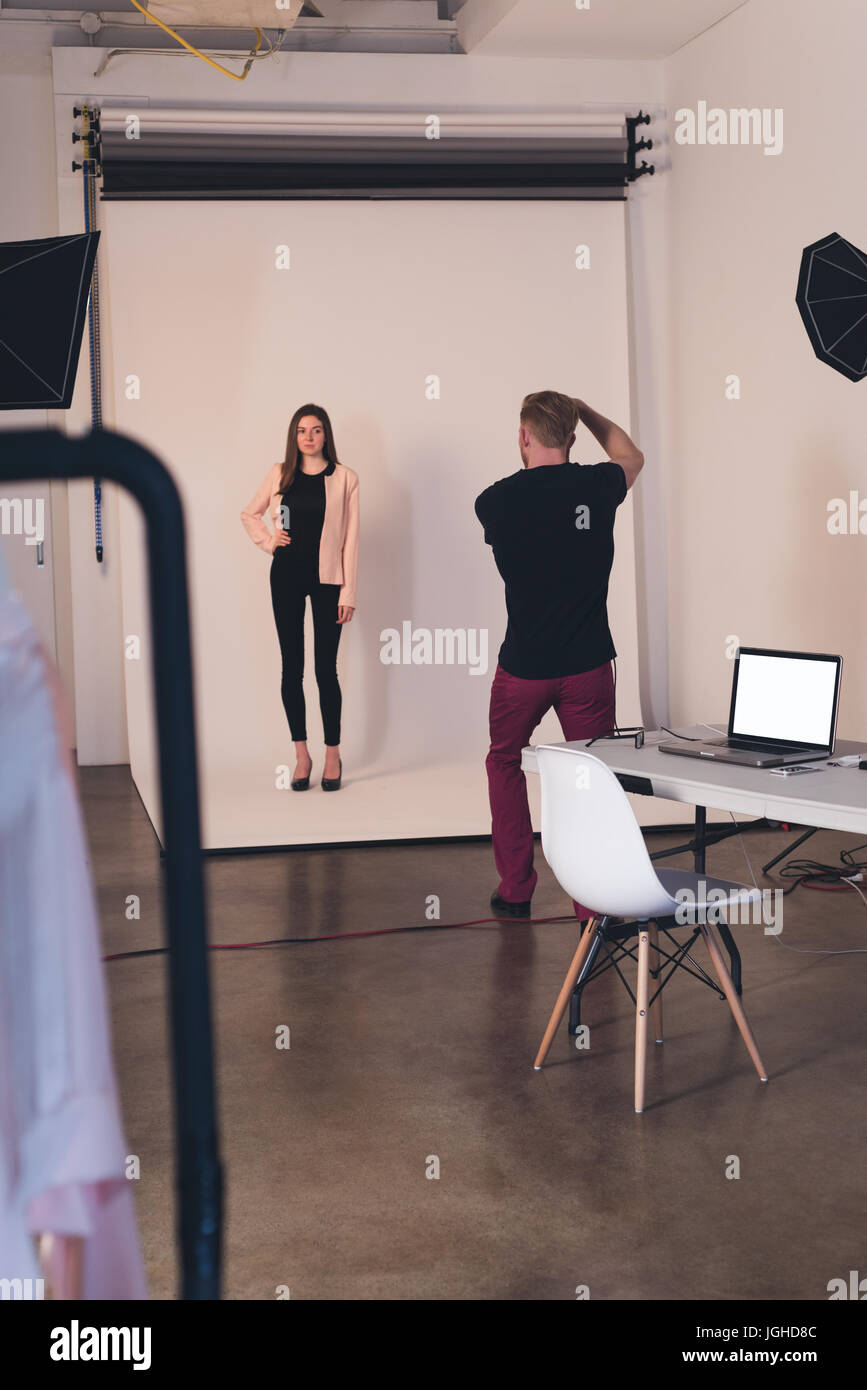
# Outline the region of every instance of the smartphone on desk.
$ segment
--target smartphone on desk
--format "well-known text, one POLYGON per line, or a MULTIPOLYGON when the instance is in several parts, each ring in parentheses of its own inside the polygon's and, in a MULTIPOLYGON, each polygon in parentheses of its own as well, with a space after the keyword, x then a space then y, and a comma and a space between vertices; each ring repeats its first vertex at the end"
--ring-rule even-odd
POLYGON ((803 765, 792 766, 770 769, 771 774, 786 777, 794 775, 819 772, 825 769, 822 767, 815 767, 803 765))

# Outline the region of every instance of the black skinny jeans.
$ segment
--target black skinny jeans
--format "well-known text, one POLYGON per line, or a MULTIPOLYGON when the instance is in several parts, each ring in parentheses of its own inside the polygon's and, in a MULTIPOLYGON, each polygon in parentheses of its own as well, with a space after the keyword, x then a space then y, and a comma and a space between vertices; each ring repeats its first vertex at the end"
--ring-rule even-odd
POLYGON ((307 595, 310 596, 314 627, 314 666, 326 745, 333 746, 340 743, 342 697, 336 670, 337 653, 342 627, 337 621, 340 585, 319 583, 317 559, 290 554, 291 547, 278 547, 273 557, 270 573, 272 604, 282 656, 281 694, 293 742, 301 742, 307 739, 305 699, 303 689, 304 655, 304 621, 307 595))

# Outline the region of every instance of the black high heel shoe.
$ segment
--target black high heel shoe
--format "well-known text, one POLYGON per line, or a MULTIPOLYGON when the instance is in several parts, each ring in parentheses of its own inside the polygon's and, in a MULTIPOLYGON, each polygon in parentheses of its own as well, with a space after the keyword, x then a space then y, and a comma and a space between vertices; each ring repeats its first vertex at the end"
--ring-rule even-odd
POLYGON ((342 761, 339 757, 339 774, 337 778, 327 778, 323 776, 321 782, 322 789, 325 791, 335 791, 340 789, 342 778, 342 761))
POLYGON ((311 768, 306 777, 292 780, 290 785, 293 791, 303 791, 309 789, 310 783, 310 776, 312 772, 312 760, 311 762, 311 768))

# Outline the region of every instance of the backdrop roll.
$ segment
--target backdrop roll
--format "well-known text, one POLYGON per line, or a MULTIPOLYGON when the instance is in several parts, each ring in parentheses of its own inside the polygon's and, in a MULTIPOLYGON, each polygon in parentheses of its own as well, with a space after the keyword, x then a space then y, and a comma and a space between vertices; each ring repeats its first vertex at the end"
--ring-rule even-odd
MULTIPOLYGON (((219 848, 490 832, 485 766, 489 691, 506 622, 503 586, 473 510, 474 497, 489 483, 522 467, 516 439, 520 404, 526 393, 550 387, 580 397, 629 429, 627 308, 623 203, 373 201, 109 203, 102 205, 115 426, 150 446, 171 468, 184 500, 187 520, 204 845, 219 848), (340 460, 359 474, 361 531, 357 613, 340 640, 345 785, 337 797, 280 791, 280 768, 295 763, 280 696, 280 659, 268 585, 269 557, 250 542, 239 516, 271 465, 283 455, 289 416, 304 401, 318 401, 331 415, 340 460), (589 268, 577 268, 579 247, 588 248, 589 268)), ((618 653, 618 719, 623 724, 640 723, 632 495, 619 510, 608 614, 618 653)), ((160 814, 148 659, 125 661, 130 757, 133 777, 159 834, 160 814)), ((124 632, 149 642, 142 526, 134 503, 124 496, 121 504, 124 632)), ((306 693, 315 782, 322 773, 322 740, 308 615, 306 693)), ((590 464, 605 456, 583 427, 570 457, 590 464)), ((537 742, 560 738, 558 722, 549 715, 533 736, 537 742)))

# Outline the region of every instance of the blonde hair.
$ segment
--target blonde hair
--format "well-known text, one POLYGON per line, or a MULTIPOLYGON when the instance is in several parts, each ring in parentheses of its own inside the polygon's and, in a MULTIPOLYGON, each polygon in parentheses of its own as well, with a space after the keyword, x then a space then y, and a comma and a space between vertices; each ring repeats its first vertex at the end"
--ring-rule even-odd
POLYGON ((533 436, 538 443, 549 448, 567 448, 579 419, 579 408, 576 400, 564 394, 549 390, 529 394, 523 399, 519 421, 533 436))

